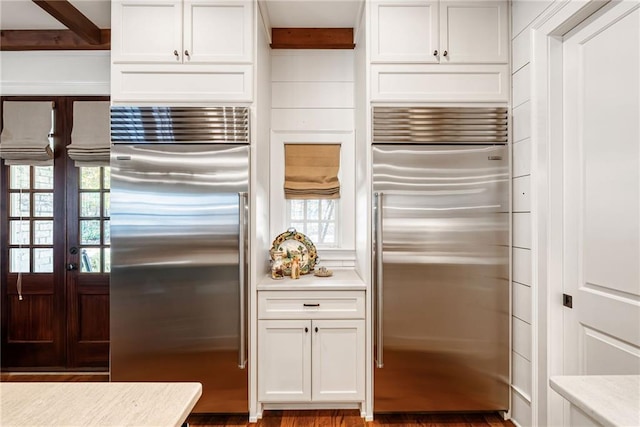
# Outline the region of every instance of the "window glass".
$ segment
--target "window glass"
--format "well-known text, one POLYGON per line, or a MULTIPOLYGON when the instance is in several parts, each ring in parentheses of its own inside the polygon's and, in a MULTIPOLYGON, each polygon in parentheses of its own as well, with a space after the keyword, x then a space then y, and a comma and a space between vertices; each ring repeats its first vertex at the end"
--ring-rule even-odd
POLYGON ((316 199, 306 200, 297 200, 287 200, 287 222, 289 226, 306 235, 316 246, 325 247, 334 247, 338 246, 337 235, 337 218, 335 213, 338 201, 337 199, 321 200, 316 199))

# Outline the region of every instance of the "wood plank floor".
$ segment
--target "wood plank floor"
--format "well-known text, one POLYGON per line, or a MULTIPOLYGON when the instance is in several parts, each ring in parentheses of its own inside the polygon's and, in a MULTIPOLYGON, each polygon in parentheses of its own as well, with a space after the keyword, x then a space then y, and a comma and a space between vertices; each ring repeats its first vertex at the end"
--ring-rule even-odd
MULTIPOLYGON (((457 414, 376 414, 374 422, 364 422, 357 410, 317 410, 299 411, 290 410, 286 411, 266 411, 262 419, 255 424, 248 424, 246 415, 217 415, 191 414, 187 420, 192 427, 230 427, 241 426, 274 427, 369 427, 387 426, 392 427, 410 426, 433 427, 484 427, 515 426, 509 421, 503 420, 497 413, 457 414)), ((61 382, 66 381, 108 381, 108 374, 100 373, 34 373, 2 372, 0 376, 0 382, 17 381, 61 382)))

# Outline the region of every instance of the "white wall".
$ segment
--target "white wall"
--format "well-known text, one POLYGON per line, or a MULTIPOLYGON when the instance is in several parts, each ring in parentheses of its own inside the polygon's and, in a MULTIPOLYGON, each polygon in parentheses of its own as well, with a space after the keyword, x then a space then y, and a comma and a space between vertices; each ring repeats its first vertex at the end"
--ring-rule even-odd
POLYGON ((339 176, 341 184, 341 197, 339 203, 341 219, 341 249, 318 249, 320 260, 324 266, 353 267, 355 262, 355 222, 354 207, 355 185, 354 97, 354 52, 350 50, 272 50, 271 159, 271 189, 270 226, 272 238, 286 230, 285 202, 283 189, 284 175, 284 143, 341 143, 341 162, 339 176))
POLYGON ((512 421, 521 426, 532 426, 532 381, 535 361, 532 353, 534 324, 532 314, 535 302, 532 298, 534 293, 532 278, 531 235, 531 201, 530 197, 531 183, 531 121, 530 44, 530 28, 532 23, 552 4, 554 0, 512 0, 512 71, 513 159, 513 273, 512 294, 513 302, 512 391, 512 421))
POLYGON ((110 51, 2 51, 0 55, 0 94, 4 96, 13 95, 110 95, 110 51))

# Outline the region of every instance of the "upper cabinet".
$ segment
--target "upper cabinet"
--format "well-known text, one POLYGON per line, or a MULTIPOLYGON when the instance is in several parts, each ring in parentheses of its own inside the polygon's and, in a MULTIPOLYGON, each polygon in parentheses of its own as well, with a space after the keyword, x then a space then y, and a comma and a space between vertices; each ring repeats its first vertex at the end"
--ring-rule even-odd
POLYGON ((162 63, 166 64, 187 63, 195 64, 229 62, 235 63, 252 62, 252 16, 251 3, 244 1, 179 0, 117 0, 112 3, 112 63, 162 63))
POLYGON ((112 0, 111 98, 114 103, 171 102, 251 102, 253 98, 253 62, 254 0, 112 0))
POLYGON ((383 0, 372 3, 371 20, 372 47, 371 58, 373 63, 444 63, 465 64, 484 63, 508 63, 508 18, 507 1, 461 0, 414 0, 410 1, 396 0, 383 0))

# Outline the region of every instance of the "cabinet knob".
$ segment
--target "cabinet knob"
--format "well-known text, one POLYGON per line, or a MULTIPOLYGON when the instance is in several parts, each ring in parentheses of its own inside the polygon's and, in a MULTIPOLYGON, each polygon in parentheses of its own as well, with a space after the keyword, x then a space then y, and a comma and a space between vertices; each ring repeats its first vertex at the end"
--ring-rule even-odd
POLYGON ((309 328, 305 327, 305 333, 308 333, 308 329, 309 328))
POLYGON ((317 328, 319 327, 315 327, 315 332, 317 333, 319 329, 317 328))
POLYGON ((434 50, 433 55, 434 56, 438 56, 438 50, 434 50))
POLYGON ((179 54, 177 50, 174 50, 173 53, 178 60, 179 58, 179 54))
POLYGON ((189 58, 190 58, 190 55, 188 51, 189 50, 185 50, 184 53, 185 56, 189 58))
POLYGON ((443 57, 444 55, 446 57, 448 54, 449 53, 445 50, 443 53, 443 57))

